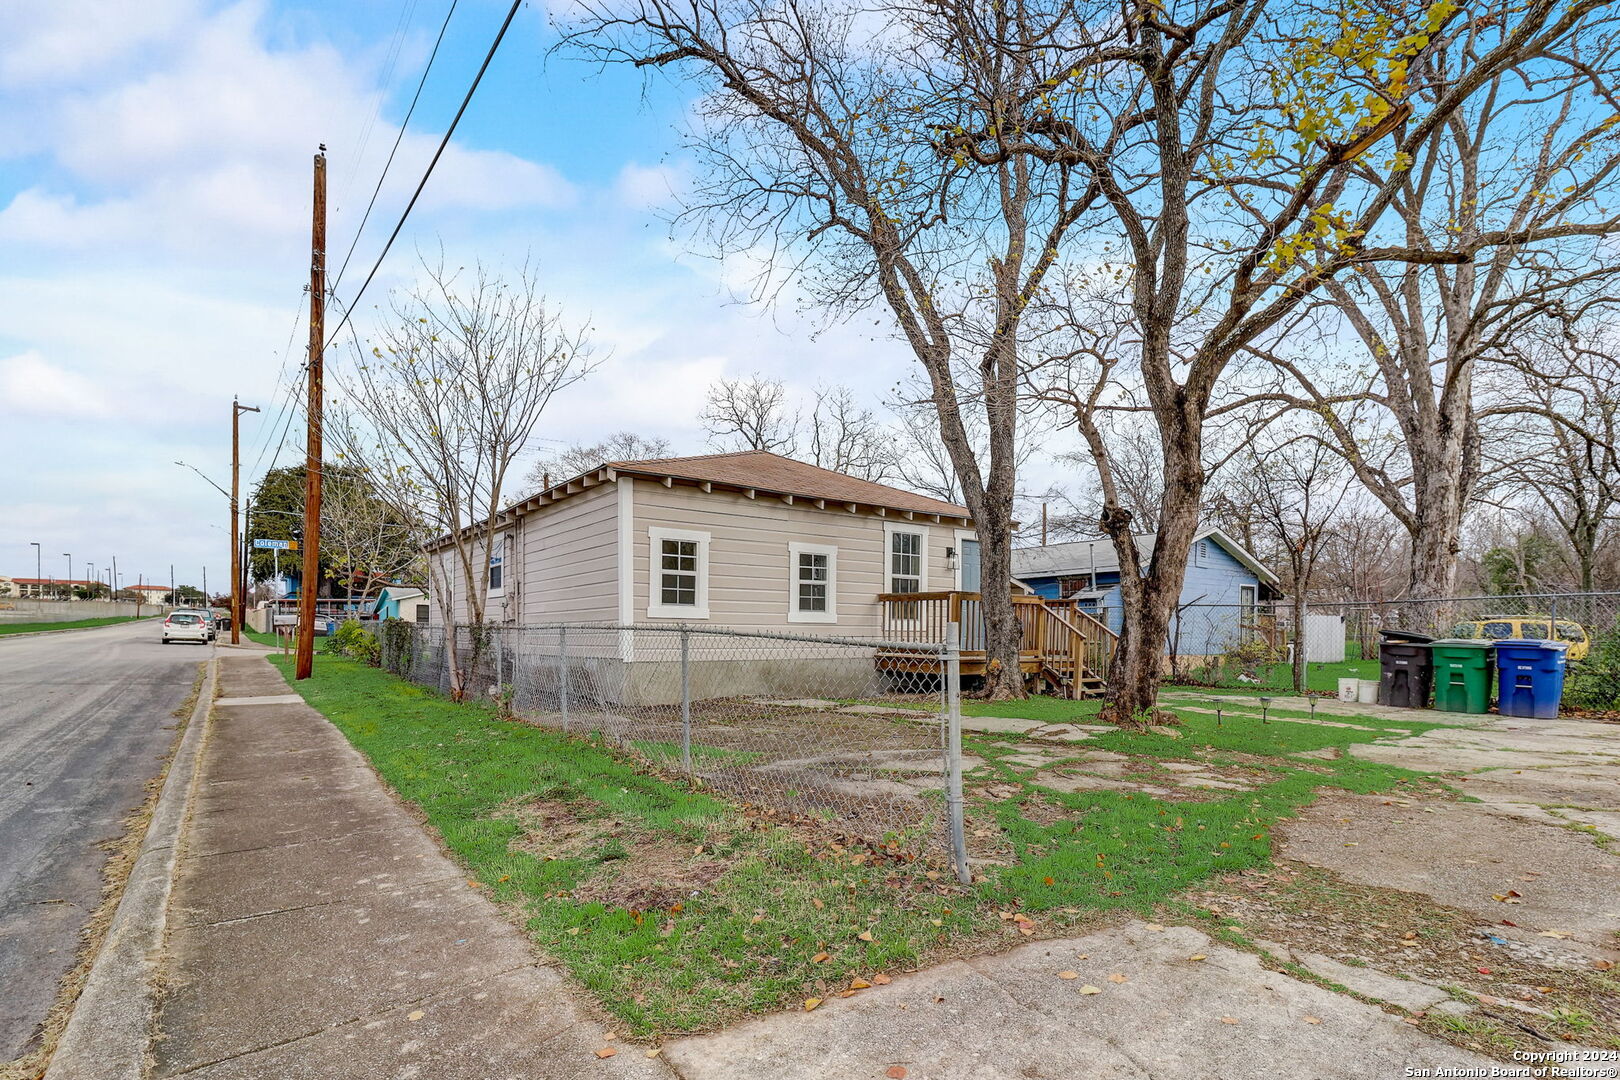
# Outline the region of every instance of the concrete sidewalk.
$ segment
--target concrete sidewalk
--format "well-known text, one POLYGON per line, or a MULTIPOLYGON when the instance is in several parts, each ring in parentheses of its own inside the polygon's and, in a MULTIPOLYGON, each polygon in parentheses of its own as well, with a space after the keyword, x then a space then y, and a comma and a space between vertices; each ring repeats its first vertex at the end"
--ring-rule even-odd
POLYGON ((283 1080, 567 1080, 584 1077, 774 1080, 908 1076, 913 1080, 1055 1080, 1076 1076, 1176 1080, 1399 1076, 1409 1067, 1490 1066, 1489 1061, 1430 1038, 1378 1007, 1278 973, 1190 928, 1128 924, 1074 939, 1035 942, 999 955, 945 964, 827 1004, 812 1013, 785 1010, 714 1035, 671 1041, 656 1060, 617 1039, 563 976, 539 963, 532 947, 440 851, 337 730, 304 703, 262 657, 244 651, 221 656, 220 685, 174 891, 164 975, 167 987, 150 1076, 283 1080), (595 1051, 611 1044, 619 1053, 601 1060, 595 1051))
POLYGON ((301 700, 262 657, 244 651, 221 655, 219 689, 174 890, 152 1077, 256 1078, 485 1080, 494 1077, 669 1077, 668 1068, 636 1047, 603 1041, 609 1028, 578 1003, 562 975, 539 964, 529 942, 484 899, 394 799, 340 733, 301 700), (598 1048, 619 1046, 616 1057, 598 1059, 598 1048))

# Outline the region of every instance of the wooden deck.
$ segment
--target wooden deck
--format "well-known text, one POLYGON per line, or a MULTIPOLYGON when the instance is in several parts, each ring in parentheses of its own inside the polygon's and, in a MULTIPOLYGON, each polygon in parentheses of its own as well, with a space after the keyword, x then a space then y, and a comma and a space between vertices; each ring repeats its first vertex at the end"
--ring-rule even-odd
MULTIPOLYGON (((1019 665, 1027 681, 1069 698, 1101 696, 1118 637, 1116 633, 1068 600, 1047 600, 1037 596, 1018 594, 1011 597, 1021 630, 1019 665)), ((988 668, 981 594, 974 592, 944 591, 878 595, 883 612, 882 638, 897 643, 936 644, 945 640, 952 622, 960 627, 962 675, 983 675, 988 668)), ((939 665, 935 657, 894 648, 880 652, 877 662, 881 670, 936 671, 939 665)))

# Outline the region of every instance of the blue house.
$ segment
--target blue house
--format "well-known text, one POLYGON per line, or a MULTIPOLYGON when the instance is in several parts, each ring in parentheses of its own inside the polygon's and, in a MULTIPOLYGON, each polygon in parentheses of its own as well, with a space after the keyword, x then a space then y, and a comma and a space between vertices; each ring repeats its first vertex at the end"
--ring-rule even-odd
MULTIPOLYGON (((1219 529, 1206 527, 1197 532, 1191 548, 1185 578, 1166 651, 1181 657, 1218 656, 1258 638, 1269 638, 1275 633, 1269 607, 1278 596, 1279 580, 1252 553, 1219 529)), ((1037 595, 1051 599, 1074 599, 1079 607, 1118 632, 1123 622, 1119 562, 1111 539, 1099 539, 1017 549, 1012 555, 1013 577, 1037 595)), ((1146 567, 1153 553, 1157 535, 1149 533, 1134 537, 1142 565, 1146 567)))
POLYGON ((389 585, 380 592, 373 605, 372 609, 377 619, 399 618, 409 622, 419 622, 424 624, 428 621, 430 608, 427 595, 420 589, 399 585, 389 585))

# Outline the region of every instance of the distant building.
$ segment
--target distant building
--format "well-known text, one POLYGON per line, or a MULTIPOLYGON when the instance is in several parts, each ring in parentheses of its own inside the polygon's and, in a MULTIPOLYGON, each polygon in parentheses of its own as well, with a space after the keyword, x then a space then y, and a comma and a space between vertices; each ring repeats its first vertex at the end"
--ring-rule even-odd
POLYGON ((13 578, 0 578, 0 582, 7 582, 14 591, 2 595, 7 595, 33 599, 68 599, 71 589, 92 589, 103 583, 87 580, 78 580, 17 577, 13 578))

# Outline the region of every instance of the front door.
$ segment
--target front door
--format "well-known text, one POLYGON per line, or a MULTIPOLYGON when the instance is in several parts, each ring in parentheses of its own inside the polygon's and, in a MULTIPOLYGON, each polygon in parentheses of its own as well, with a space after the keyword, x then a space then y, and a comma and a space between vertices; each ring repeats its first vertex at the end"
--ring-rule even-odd
POLYGON ((972 539, 965 539, 960 542, 960 549, 958 554, 959 568, 960 591, 969 592, 980 592, 980 560, 979 541, 972 539))

